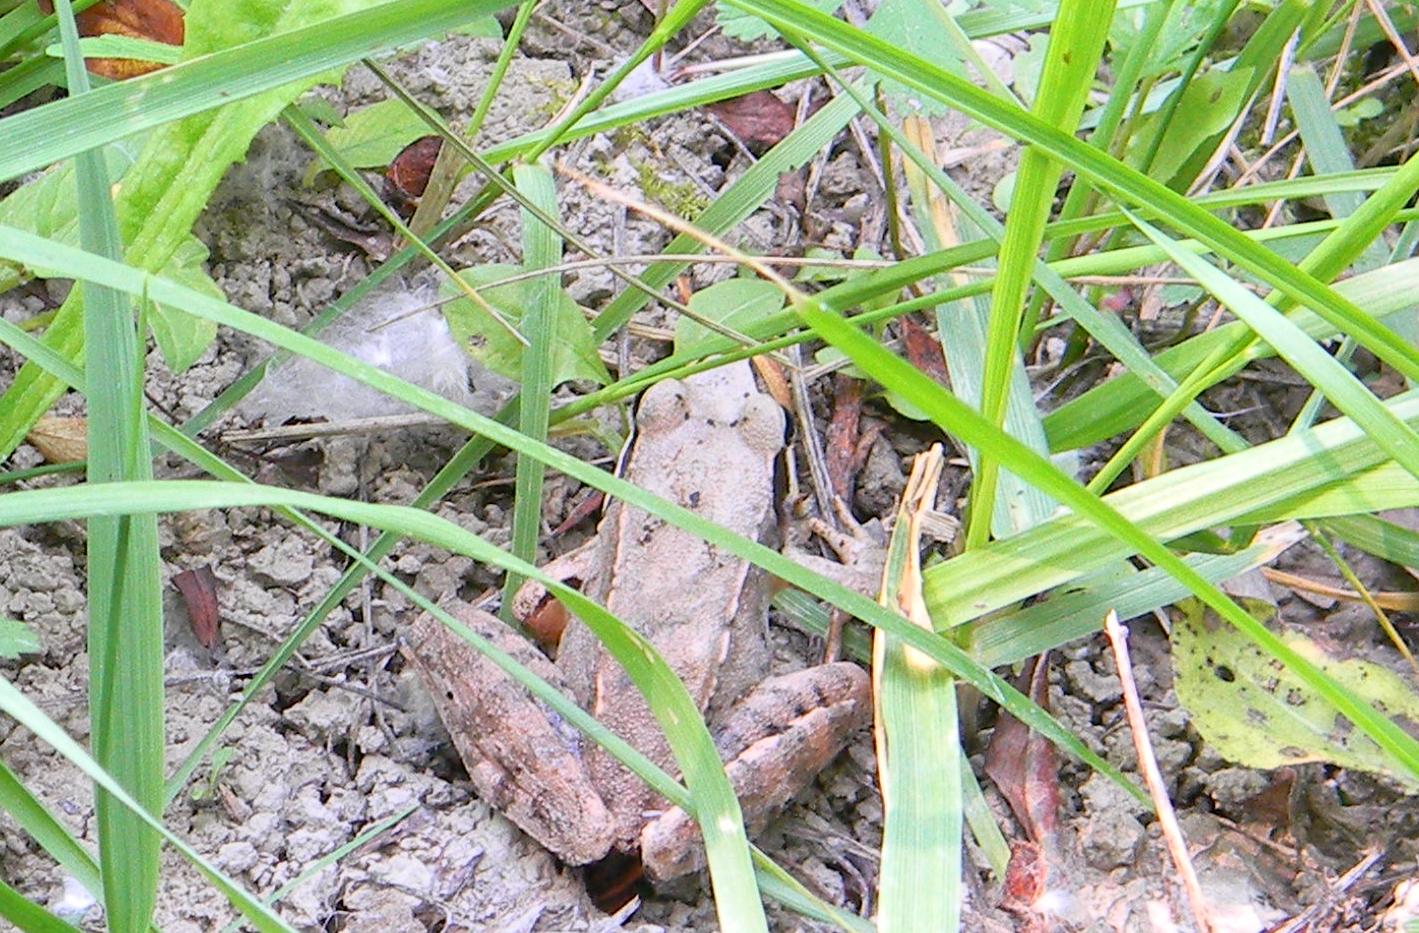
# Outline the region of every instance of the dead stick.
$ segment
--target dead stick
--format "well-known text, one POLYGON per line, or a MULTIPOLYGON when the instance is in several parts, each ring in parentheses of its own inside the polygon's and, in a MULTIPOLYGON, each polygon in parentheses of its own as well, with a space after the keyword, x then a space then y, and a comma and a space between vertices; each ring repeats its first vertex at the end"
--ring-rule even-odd
POLYGON ((1132 673, 1125 632, 1119 624, 1115 610, 1110 610, 1103 625, 1114 652, 1126 711, 1140 768, 1156 809, 1159 823, 1171 857, 1180 875, 1197 926, 1201 933, 1210 933, 1213 929, 1207 905, 1153 753, 1132 673))

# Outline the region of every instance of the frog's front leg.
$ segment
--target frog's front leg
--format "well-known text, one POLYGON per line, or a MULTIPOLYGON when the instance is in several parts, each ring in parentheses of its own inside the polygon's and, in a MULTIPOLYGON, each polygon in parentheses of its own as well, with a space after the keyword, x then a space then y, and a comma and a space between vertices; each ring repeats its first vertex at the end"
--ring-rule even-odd
MULTIPOLYGON (((410 626, 405 649, 427 686, 481 799, 495 808, 569 864, 586 864, 607 855, 613 840, 613 821, 584 764, 581 733, 539 702, 487 658, 425 612, 410 626)), ((565 693, 561 672, 541 653, 496 618, 461 601, 446 600, 443 609, 565 693)))
MULTIPOLYGON (((747 694, 732 709, 716 735, 717 746, 751 833, 761 827, 772 814, 798 794, 843 749, 851 735, 871 720, 870 684, 866 672, 855 664, 839 661, 768 679, 747 694)), ((696 822, 681 808, 672 807, 649 822, 641 834, 641 858, 651 881, 665 881, 699 869, 704 863, 704 852, 696 822)))

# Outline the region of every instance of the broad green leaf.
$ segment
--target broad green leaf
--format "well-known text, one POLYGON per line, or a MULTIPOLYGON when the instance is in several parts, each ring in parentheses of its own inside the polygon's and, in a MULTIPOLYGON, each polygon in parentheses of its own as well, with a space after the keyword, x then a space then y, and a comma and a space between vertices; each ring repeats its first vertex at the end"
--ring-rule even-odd
MULTIPOLYGON (((150 329, 168 367, 173 373, 181 373, 199 359, 215 337, 217 329, 215 324, 163 305, 154 305, 149 316, 150 329)), ((212 280, 203 267, 208 255, 207 247, 195 237, 190 236, 178 248, 162 273, 166 277, 204 294, 217 298, 225 297, 219 286, 212 280)))
MULTIPOLYGON (((18 188, 0 201, 0 223, 76 246, 78 238, 73 162, 66 160, 18 188)), ((132 164, 138 153, 138 145, 125 141, 104 147, 105 164, 109 183, 117 181, 132 164)), ((0 260, 0 293, 33 276, 48 277, 45 269, 23 269, 12 263, 0 260)))
MULTIPOLYGON (((781 310, 784 303, 783 293, 774 284, 762 279, 734 278, 715 284, 694 294, 689 301, 689 307, 703 317, 736 330, 743 330, 745 325, 761 320, 781 310)), ((682 316, 676 321, 674 347, 677 351, 690 347, 712 335, 709 329, 689 318, 682 316)))
MULTIPOLYGON (((442 296, 455 299, 443 304, 443 313, 455 338, 473 358, 493 372, 511 379, 521 379, 523 345, 450 282, 445 281, 439 286, 442 296)), ((611 380, 597 352, 589 324, 577 305, 564 290, 559 289, 555 329, 559 339, 553 353, 552 385, 572 379, 585 379, 604 385, 611 380)), ((522 267, 505 264, 490 264, 461 270, 458 274, 507 320, 517 327, 533 291, 532 282, 525 280, 505 285, 489 285, 523 272, 522 267)))
POLYGON ((29 627, 21 622, 0 616, 0 658, 15 660, 23 654, 38 653, 41 649, 39 639, 29 627))
MULTIPOLYGON (((867 31, 892 45, 937 62, 942 67, 964 76, 966 72, 960 57, 947 37, 941 19, 947 16, 939 0, 884 0, 867 23, 867 31)), ((940 115, 947 109, 943 104, 891 80, 884 80, 881 85, 890 98, 907 112, 925 115, 940 115)))
MULTIPOLYGON (((743 41, 751 41, 774 35, 774 30, 762 20, 736 9, 716 4, 716 19, 725 35, 743 41)), ((832 13, 842 4, 842 0, 805 0, 813 7, 827 13, 832 13)))
MULTIPOLYGON (((1199 146, 1231 125, 1249 92, 1250 69, 1243 71, 1214 69, 1193 80, 1184 92, 1176 112, 1184 118, 1171 120, 1165 128, 1149 173, 1153 178, 1172 179, 1195 154, 1199 146)), ((1150 116, 1134 137, 1135 149, 1141 149, 1157 130, 1156 122, 1159 118, 1157 114, 1150 116)), ((1131 162, 1142 153, 1130 152, 1131 162)))
MULTIPOLYGON (((1201 735, 1222 757, 1250 767, 1273 768, 1315 761, 1386 775, 1419 791, 1419 780, 1337 713, 1331 702, 1195 600, 1185 602, 1171 632, 1173 666, 1178 697, 1201 735)), ((1280 638, 1354 698, 1394 719, 1419 722, 1419 693, 1388 667, 1360 659, 1343 660, 1329 655, 1317 642, 1296 633, 1282 633, 1280 638)), ((1262 621, 1272 622, 1276 613, 1273 606, 1249 599, 1246 607, 1262 621)))
MULTIPOLYGON (((327 141, 355 168, 367 168, 388 165, 409 143, 430 133, 429 128, 417 114, 397 98, 390 98, 353 111, 346 115, 342 125, 333 127, 326 135, 327 141)), ((304 175, 304 184, 310 184, 319 173, 327 167, 323 160, 317 158, 312 160, 304 175)))

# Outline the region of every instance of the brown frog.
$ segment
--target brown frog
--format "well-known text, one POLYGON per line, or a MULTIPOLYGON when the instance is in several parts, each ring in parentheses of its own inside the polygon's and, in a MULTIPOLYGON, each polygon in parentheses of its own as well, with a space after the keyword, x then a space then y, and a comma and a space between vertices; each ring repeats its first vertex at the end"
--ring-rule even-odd
MULTIPOLYGON (((643 511, 615 501, 604 512, 584 592, 649 639, 681 679, 705 716, 752 830, 806 785, 870 717, 869 681, 860 667, 844 661, 770 678, 767 621, 769 579, 753 565, 643 511)), ((607 753, 577 733, 430 616, 424 614, 411 628, 409 646, 480 795, 569 864, 587 864, 614 852, 639 855, 650 880, 663 881, 696 870, 704 862, 697 829, 689 816, 660 797, 607 753)), ((623 474, 629 481, 746 537, 766 540, 774 525, 774 461, 783 444, 784 413, 757 389, 747 363, 738 363, 680 381, 663 381, 645 392, 637 416, 638 437, 623 474)), ((563 690, 603 723, 673 775, 678 770, 660 728, 639 692, 587 627, 573 620, 553 663, 493 618, 461 602, 445 608, 563 690)))

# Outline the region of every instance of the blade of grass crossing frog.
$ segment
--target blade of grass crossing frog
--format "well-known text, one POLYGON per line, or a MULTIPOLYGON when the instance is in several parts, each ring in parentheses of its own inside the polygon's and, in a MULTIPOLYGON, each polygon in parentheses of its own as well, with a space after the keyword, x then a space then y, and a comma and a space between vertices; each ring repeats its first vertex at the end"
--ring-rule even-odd
MULTIPOLYGON (((209 863, 181 838, 166 827, 129 793, 115 777, 107 772, 77 743, 7 680, 0 678, 0 709, 10 716, 83 772, 117 804, 125 807, 150 830, 164 839, 172 846, 215 887, 259 930, 286 933, 294 932, 254 897, 209 863)), ((102 484, 122 489, 125 484, 102 484)), ((114 927, 110 918, 109 929, 114 927)))
MULTIPOLYGON (((78 514, 145 514, 197 508, 230 508, 260 503, 320 512, 355 523, 397 530, 503 569, 518 572, 541 582, 596 634, 646 698, 670 744, 692 796, 694 811, 705 839, 720 919, 726 929, 764 929, 741 813, 719 757, 698 710, 677 677, 648 642, 593 601, 445 519, 410 507, 376 505, 251 484, 198 481, 87 484, 60 490, 35 490, 0 496, 0 524, 60 519, 78 514)), ((628 500, 652 501, 629 484, 613 482, 615 493, 628 500)), ((735 536, 717 532, 707 523, 690 523, 697 534, 727 542, 735 536)), ((516 432, 499 431, 518 446, 532 448, 530 442, 515 441, 516 432)), ((575 463, 574 457, 554 458, 564 463, 575 463)))
MULTIPOLYGON (((561 298, 560 275, 549 273, 532 280, 525 293, 527 301, 520 327, 530 344, 522 353, 521 403, 519 407, 519 428, 523 435, 540 442, 547 438, 553 374, 553 354, 558 337, 556 325, 558 304, 561 298)), ((542 491, 546 465, 535 456, 519 453, 516 460, 515 497, 512 530, 512 553, 528 563, 535 563, 538 540, 542 525, 542 491)), ((526 209, 522 210, 523 264, 528 271, 551 268, 561 261, 563 248, 558 232, 526 209)), ((555 184, 549 170, 540 165, 518 165, 513 172, 519 191, 545 214, 555 216, 558 209, 555 184)), ((513 599, 523 580, 518 574, 509 573, 503 588, 502 613, 504 620, 512 619, 513 599)))
POLYGON ((1406 376, 1419 375, 1419 353, 1311 274, 1302 271, 1180 195, 1033 116, 1007 106, 967 82, 929 62, 907 54, 871 36, 790 0, 723 0, 804 35, 950 105, 985 124, 1038 147, 1117 196, 1168 217, 1170 223, 1281 291, 1287 298, 1307 305, 1406 376))
MULTIPOLYGON (((1013 372, 1021 367, 1018 343, 1025 301, 1063 165, 1047 152, 1031 145, 1021 156, 1009 209, 1010 223, 1005 226, 987 323, 985 356, 979 409, 992 423, 1004 426, 1013 372)), ((1115 4, 1109 0, 1062 0, 1049 39, 1040 84, 1031 112, 1042 122, 1070 133, 1074 131, 1097 69, 1115 4)), ((991 534, 1001 464, 985 451, 977 451, 978 465, 971 488, 965 539, 967 549, 985 544, 991 534)))
MULTIPOLYGON (((961 782, 961 752, 956 700, 956 679, 948 670, 879 629, 874 640, 874 670, 879 723, 877 741, 884 811, 884 822, 877 922, 880 930, 959 929, 962 898, 961 878, 964 811, 961 782)), ((882 586, 882 603, 928 631, 932 625, 920 592, 920 514, 933 506, 943 458, 939 445, 917 457, 899 508, 882 586)))
POLYGON ((1373 739, 1401 767, 1419 777, 1419 743, 1387 718, 1337 688, 1328 677, 1142 529, 1014 439, 996 429, 975 412, 832 312, 828 312, 809 299, 798 304, 798 310, 820 335, 846 353, 872 377, 897 387, 916 405, 926 411, 941 428, 970 443, 987 444, 1027 480, 1037 484, 1087 520, 1180 580, 1197 596, 1327 699, 1348 719, 1373 739))
MULTIPOLYGON (((94 747, 100 763, 152 813, 160 813, 164 747, 163 636, 156 518, 147 516, 91 517, 87 529, 90 683, 90 711, 94 747)), ((89 347, 88 364, 103 391, 87 398, 88 482, 151 479, 146 421, 133 415, 142 410, 142 355, 130 299, 118 290, 84 282, 83 334, 89 347)), ((95 800, 106 918, 114 931, 146 930, 155 904, 158 876, 159 839, 137 816, 106 793, 98 792, 95 800)), ((124 255, 101 151, 92 150, 75 155, 80 241, 87 250, 116 260, 124 255)), ((69 93, 77 99, 88 95, 88 81, 68 0, 58 0, 56 6, 65 53, 69 93)))

